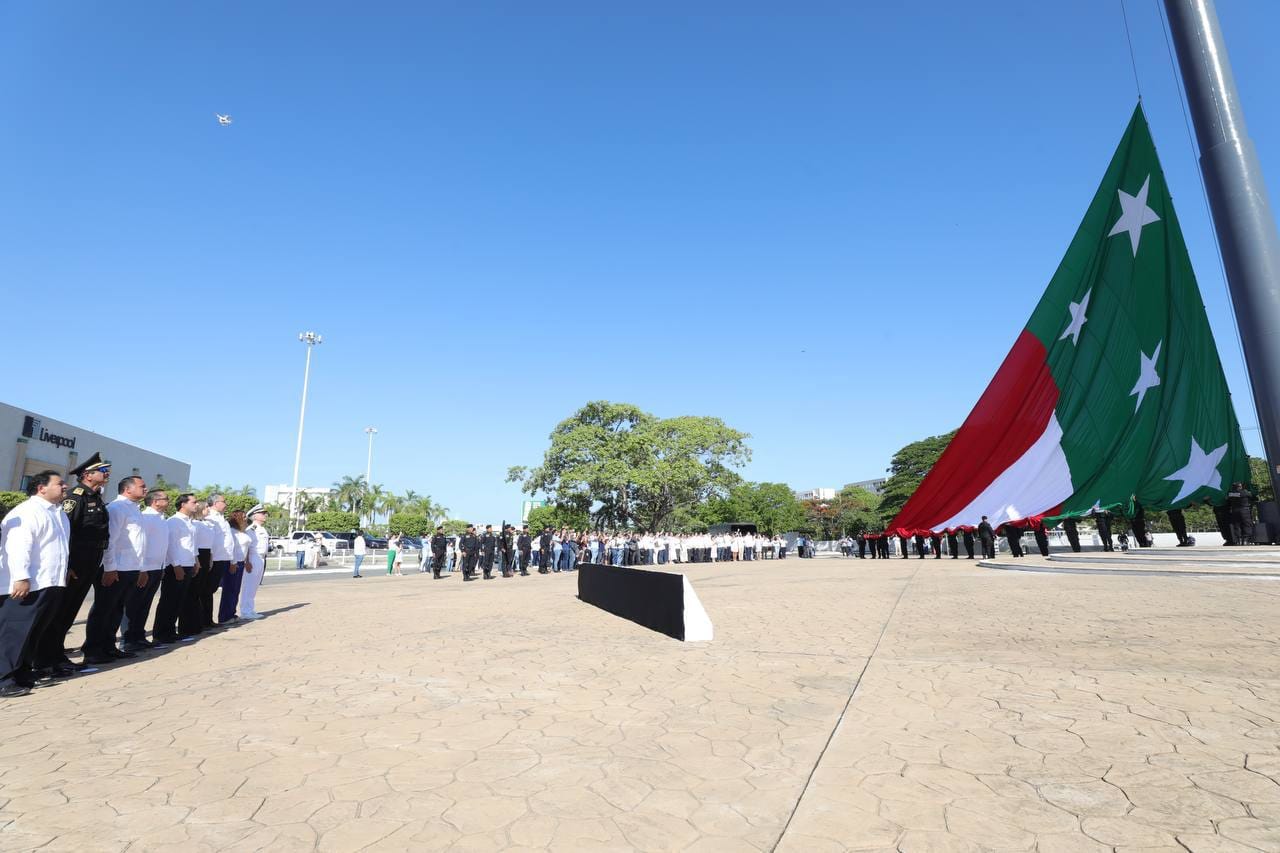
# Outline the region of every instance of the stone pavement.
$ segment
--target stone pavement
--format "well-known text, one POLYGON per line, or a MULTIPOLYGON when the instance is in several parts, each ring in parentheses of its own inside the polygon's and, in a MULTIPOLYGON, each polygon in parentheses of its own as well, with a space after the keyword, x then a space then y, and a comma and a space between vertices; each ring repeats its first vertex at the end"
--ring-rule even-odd
POLYGON ((573 574, 463 583, 420 576, 264 587, 258 601, 270 618, 105 672, 50 686, 0 708, 0 850, 768 850, 1280 850, 1280 584, 1260 579, 1042 574, 993 570, 952 560, 861 561, 831 558, 697 567, 689 574, 717 629, 714 643, 682 645, 576 601, 573 574))

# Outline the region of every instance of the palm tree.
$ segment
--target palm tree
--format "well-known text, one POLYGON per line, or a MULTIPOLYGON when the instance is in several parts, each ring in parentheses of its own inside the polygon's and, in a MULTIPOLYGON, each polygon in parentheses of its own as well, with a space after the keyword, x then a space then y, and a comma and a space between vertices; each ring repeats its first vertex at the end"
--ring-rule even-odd
POLYGON ((380 484, 372 484, 366 489, 364 508, 368 524, 372 525, 377 514, 381 511, 382 505, 386 492, 380 484))
POLYGON ((334 488, 335 503, 344 511, 359 513, 363 507, 369 490, 364 475, 351 476, 347 475, 337 482, 333 484, 334 488))

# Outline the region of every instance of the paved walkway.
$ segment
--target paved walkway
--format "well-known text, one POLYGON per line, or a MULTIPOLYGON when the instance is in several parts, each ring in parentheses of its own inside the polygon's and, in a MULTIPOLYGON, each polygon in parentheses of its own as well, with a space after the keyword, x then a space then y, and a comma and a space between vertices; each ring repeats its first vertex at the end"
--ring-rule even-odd
POLYGON ((46 688, 0 707, 0 848, 7 850, 771 850, 1170 850, 1215 851, 1280 850, 1280 584, 1247 578, 1098 576, 997 571, 953 560, 862 561, 831 558, 696 568, 690 575, 717 629, 714 643, 682 645, 576 601, 573 574, 464 583, 421 576, 265 586, 258 601, 271 617, 132 664, 46 688))

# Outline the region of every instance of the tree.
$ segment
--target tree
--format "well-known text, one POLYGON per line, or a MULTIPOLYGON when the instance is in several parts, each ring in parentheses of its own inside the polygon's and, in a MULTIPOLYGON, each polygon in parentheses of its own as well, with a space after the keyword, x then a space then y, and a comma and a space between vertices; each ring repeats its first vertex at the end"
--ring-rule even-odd
POLYGON ((467 521, 459 519, 449 519, 442 523, 446 535, 451 536, 459 536, 465 533, 468 523, 467 521))
POLYGON ((761 533, 770 536, 799 529, 805 522, 804 506, 795 497, 789 486, 777 483, 742 483, 731 488, 725 498, 713 497, 699 509, 698 518, 707 526, 718 523, 742 522, 755 524, 761 533))
POLYGON ((348 475, 333 484, 333 495, 338 508, 350 512, 361 513, 368 485, 363 475, 352 476, 348 475))
POLYGON ((541 530, 545 527, 550 527, 554 530, 565 527, 576 530, 584 530, 590 527, 590 518, 587 512, 578 508, 555 505, 549 506, 537 507, 531 510, 526 522, 532 530, 541 530))
POLYGON ((16 506, 24 502, 29 497, 25 493, 17 491, 0 491, 0 519, 16 506))
POLYGON ((958 430, 954 430, 948 433, 923 439, 904 446, 892 458, 888 471, 890 475, 885 482, 877 510, 886 522, 896 516, 944 451, 958 430))
POLYGON ((542 463, 532 469, 517 465, 508 471, 508 482, 520 482, 526 494, 542 493, 560 507, 593 513, 599 525, 657 531, 682 507, 692 507, 712 497, 724 495, 741 480, 734 470, 750 459, 746 434, 730 428, 717 418, 688 416, 660 419, 630 404, 593 400, 555 427, 542 463))
POLYGON ((320 510, 308 515, 306 529, 337 532, 342 532, 359 529, 359 517, 353 512, 320 510))
POLYGON ((391 533, 421 537, 427 535, 433 531, 433 525, 430 519, 420 514, 402 512, 398 512, 391 515, 386 526, 391 533))

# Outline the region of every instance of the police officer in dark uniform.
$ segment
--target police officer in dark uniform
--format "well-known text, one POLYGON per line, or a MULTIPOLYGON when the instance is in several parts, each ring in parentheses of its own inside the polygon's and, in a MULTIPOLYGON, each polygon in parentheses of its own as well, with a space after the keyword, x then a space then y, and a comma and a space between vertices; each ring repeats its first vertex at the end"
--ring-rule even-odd
POLYGON ((504 525, 500 541, 501 561, 501 573, 504 578, 514 577, 513 563, 514 559, 514 529, 510 524, 504 525))
POLYGON ((516 545, 518 553, 520 569, 520 574, 526 576, 529 574, 527 569, 530 563, 532 538, 529 531, 528 525, 523 525, 521 532, 517 538, 516 545))
POLYGON ((859 533, 857 538, 858 548, 858 559, 866 559, 867 541, 865 533, 859 533))
POLYGON ((935 533, 931 537, 931 546, 935 559, 941 559, 942 551, 941 536, 935 533))
POLYGON ((446 560, 448 541, 442 525, 437 527, 434 534, 430 540, 430 544, 432 555, 432 564, 433 578, 438 579, 442 577, 441 573, 446 560))
POLYGON ((958 559, 958 544, 956 532, 954 527, 946 532, 948 551, 952 559, 958 559))
POLYGON ((492 573, 497 540, 491 525, 486 525, 484 533, 480 536, 480 546, 481 550, 480 563, 484 579, 493 579, 492 573))
POLYGON ((1049 542, 1047 533, 1042 522, 1036 522, 1032 528, 1033 534, 1036 544, 1041 556, 1045 557, 1049 557, 1049 542))
MULTIPOLYGON (((70 531, 67 586, 57 613, 42 634, 35 655, 36 665, 42 669, 51 669, 55 675, 65 676, 86 668, 70 661, 63 650, 66 636, 72 626, 89 590, 101 576, 103 556, 108 542, 108 514, 100 491, 109 479, 110 465, 96 453, 70 472, 78 477, 79 482, 64 499, 62 507, 69 517, 70 531)), ((113 648, 108 654, 124 656, 113 648)))
POLYGON ((552 544, 553 534, 550 526, 545 526, 540 536, 540 542, 539 573, 544 574, 550 573, 550 567, 553 557, 553 548, 552 544))
POLYGON ((1234 482, 1227 497, 1227 506, 1229 513, 1231 537, 1236 544, 1242 545, 1251 544, 1253 539, 1252 495, 1242 482, 1234 482))
POLYGON ((480 548, 480 540, 476 534, 474 525, 468 525, 465 534, 461 537, 459 545, 462 555, 464 581, 471 581, 475 579, 474 575, 480 548))
POLYGON ((1147 530, 1145 518, 1145 510, 1135 497, 1133 500, 1133 513, 1130 519, 1130 524, 1133 531, 1136 542, 1139 547, 1151 547, 1151 543, 1147 534, 1147 530))
POLYGON ((995 542, 994 544, 995 533, 986 516, 982 516, 977 529, 978 537, 982 547, 983 559, 995 559, 995 542))
POLYGON ((1062 525, 1071 548, 1073 552, 1079 553, 1081 550, 1078 528, 1076 519, 1072 518, 1063 520, 1062 525))
POLYGON ((1177 538, 1178 542, 1177 547, 1187 547, 1191 545, 1188 535, 1185 517, 1182 509, 1171 509, 1167 513, 1170 524, 1177 538))
POLYGON ((1002 526, 1002 532, 1005 537, 1012 556, 1020 559, 1023 555, 1023 549, 1021 543, 1022 529, 1012 524, 1006 524, 1002 526))
POLYGON ((975 556, 975 544, 974 529, 971 527, 965 527, 962 531, 962 539, 966 553, 968 559, 972 560, 975 556))
POLYGON ((901 550, 901 559, 909 559, 908 546, 908 538, 904 535, 900 534, 898 537, 901 550))
POLYGON ((1110 517, 1110 513, 1105 511, 1100 511, 1094 510, 1090 515, 1096 526, 1099 537, 1103 545, 1103 551, 1109 552, 1114 551, 1112 540, 1110 517))
POLYGON ((924 559, 925 555, 924 538, 922 534, 916 533, 913 538, 913 542, 917 555, 919 559, 924 559))

